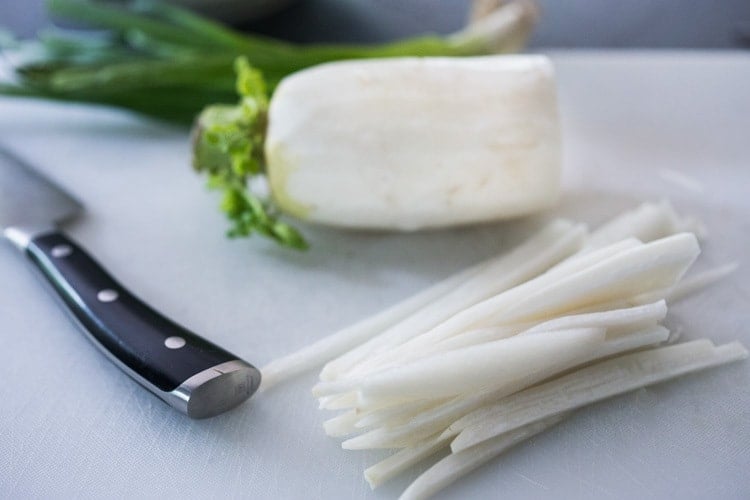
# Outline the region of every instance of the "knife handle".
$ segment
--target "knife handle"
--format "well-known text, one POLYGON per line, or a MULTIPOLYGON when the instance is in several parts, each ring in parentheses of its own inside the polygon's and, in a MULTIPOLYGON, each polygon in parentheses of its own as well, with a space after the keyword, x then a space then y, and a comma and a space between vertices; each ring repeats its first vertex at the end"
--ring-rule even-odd
POLYGON ((203 418, 217 415, 243 402, 254 393, 260 382, 260 372, 251 365, 166 318, 129 292, 77 244, 60 232, 54 231, 32 237, 26 249, 26 254, 50 283, 68 310, 93 342, 116 364, 137 381, 168 403, 192 418, 203 418))

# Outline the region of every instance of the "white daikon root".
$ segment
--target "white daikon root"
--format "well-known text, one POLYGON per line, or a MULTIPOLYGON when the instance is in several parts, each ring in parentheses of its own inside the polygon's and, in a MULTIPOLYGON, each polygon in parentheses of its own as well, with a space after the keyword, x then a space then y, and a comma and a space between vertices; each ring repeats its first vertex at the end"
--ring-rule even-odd
POLYGON ((375 363, 373 359, 379 352, 390 352, 389 349, 409 340, 464 309, 487 297, 499 293, 540 274, 563 259, 580 249, 585 236, 585 228, 580 225, 574 225, 566 221, 555 221, 511 251, 489 260, 482 264, 479 270, 468 279, 455 285, 453 290, 403 320, 380 332, 378 336, 342 355, 326 365, 321 373, 321 379, 329 380, 346 373, 364 362, 375 363))
POLYGON ((460 432, 451 445, 452 452, 457 452, 530 423, 620 394, 696 371, 746 358, 748 353, 738 342, 716 347, 708 340, 697 340, 622 356, 596 364, 538 386, 519 392, 492 405, 486 406, 463 417, 449 427, 449 433, 460 432))
POLYGON ((692 232, 701 237, 700 224, 692 219, 679 216, 668 201, 663 201, 656 203, 645 203, 633 210, 624 213, 604 224, 590 235, 586 248, 597 248, 631 237, 636 238, 644 242, 648 242, 681 232, 692 232))
POLYGON ((335 226, 411 230, 499 219, 532 213, 553 205, 558 197, 560 181, 560 136, 552 65, 544 55, 516 55, 456 58, 396 58, 333 62, 300 71, 284 79, 276 89, 269 109, 265 153, 267 172, 274 199, 281 210, 304 219, 335 226))
POLYGON ((437 435, 415 444, 409 448, 405 448, 365 470, 364 474, 367 481, 373 489, 386 481, 433 454, 448 444, 450 438, 437 435))
POLYGON ((322 424, 327 435, 333 437, 342 437, 352 433, 358 429, 354 426, 357 422, 358 418, 356 410, 349 410, 337 416, 327 420, 322 424))
POLYGON ((664 299, 654 303, 622 309, 617 309, 559 317, 537 325, 523 332, 522 335, 572 328, 599 327, 606 328, 609 335, 619 328, 627 328, 631 329, 657 323, 665 317, 667 312, 667 307, 664 299))
MULTIPOLYGON (((408 322, 400 326, 398 331, 412 331, 419 328, 420 323, 428 328, 457 311, 487 297, 533 277, 581 248, 585 234, 585 227, 562 220, 555 220, 509 253, 496 256, 456 274, 389 308, 289 355, 275 360, 262 368, 261 391, 320 365, 352 349, 352 354, 341 358, 340 363, 325 368, 321 378, 330 378, 325 375, 355 364, 368 354, 371 348, 366 342, 397 324, 408 322), (443 304, 439 299, 447 295, 457 297, 460 302, 443 304), (363 344, 363 348, 353 349, 363 344), (491 275, 498 279, 490 280, 491 275)), ((380 336, 373 349, 386 340, 388 336, 380 336)), ((390 335, 397 339, 390 342, 397 342, 398 334, 391 329, 390 335)))
POLYGON ((675 285, 669 292, 667 298, 672 303, 678 301, 691 295, 719 281, 725 277, 731 275, 738 267, 738 263, 734 262, 725 265, 701 272, 685 278, 675 285))
POLYGON ((407 401, 448 397, 465 393, 467 386, 477 391, 493 389, 496 384, 508 385, 509 394, 517 390, 519 384, 543 379, 593 352, 604 341, 605 330, 600 327, 558 331, 546 336, 538 335, 517 336, 502 340, 456 350, 434 356, 364 378, 357 387, 362 405, 379 401, 407 401))
MULTIPOLYGON (((377 370, 369 375, 319 383, 313 389, 313 394, 318 397, 351 391, 356 389, 360 391, 360 405, 366 406, 381 393, 396 395, 390 386, 399 386, 400 391, 416 391, 395 400, 448 397, 457 393, 464 386, 465 380, 455 381, 455 377, 445 377, 445 367, 462 366, 467 368, 467 378, 473 373, 477 380, 488 380, 488 374, 480 371, 495 369, 517 371, 528 365, 524 365, 526 356, 545 357, 550 350, 559 349, 556 353, 562 360, 566 347, 578 347, 578 343, 572 338, 573 334, 586 339, 595 337, 603 341, 604 329, 593 331, 589 330, 561 331, 556 341, 551 343, 545 339, 519 336, 505 341, 499 341, 478 346, 471 346, 432 356, 388 370, 377 370), (502 367, 498 359, 509 360, 502 367), (453 383, 459 390, 451 393, 453 383), (441 388, 432 388, 438 384, 441 388), (409 378, 416 376, 416 381, 409 378), (429 388, 424 383, 429 381, 429 388), (465 362, 472 359, 472 363, 465 362)), ((582 357, 578 350, 571 355, 575 358, 582 357)), ((584 345, 591 350, 590 342, 586 340, 584 345)))
MULTIPOLYGON (((463 346, 470 345, 466 338, 458 339, 446 335, 439 325, 430 331, 419 335, 414 335, 400 346, 395 346, 383 353, 372 354, 370 359, 360 364, 343 375, 348 378, 357 373, 372 371, 375 367, 379 369, 400 364, 405 361, 412 360, 428 355, 449 345, 463 344, 463 346), (446 345, 446 341, 453 341, 446 345)), ((577 254, 557 264, 539 276, 509 290, 505 287, 497 290, 497 294, 492 299, 505 295, 499 292, 508 291, 511 295, 511 300, 517 300, 518 295, 525 293, 534 287, 541 288, 556 281, 562 276, 572 274, 584 267, 602 261, 620 251, 640 245, 637 240, 631 239, 614 244, 589 254, 585 260, 579 258, 577 254)), ((477 327, 476 330, 483 330, 485 333, 473 332, 479 339, 485 336, 496 336, 496 339, 507 337, 524 330, 534 323, 516 323, 510 325, 477 327)), ((461 317, 460 312, 465 316, 476 309, 466 307, 445 318, 461 317)), ((483 279, 489 280, 491 276, 484 276, 483 279)), ((528 263, 522 267, 528 270, 528 263)), ((538 249, 536 244, 530 248, 538 249)), ((479 307, 480 303, 475 305, 479 307)))
MULTIPOLYGON (((508 385, 487 391, 473 391, 468 395, 463 395, 433 406, 413 416, 409 421, 395 426, 386 424, 367 433, 348 439, 341 444, 344 449, 368 449, 409 447, 416 441, 425 438, 441 429, 445 428, 452 422, 471 411, 491 402, 496 401, 508 394, 508 385)), ((667 340, 669 332, 662 326, 619 336, 601 343, 598 348, 585 357, 576 359, 575 366, 641 348, 658 344, 667 340)), ((528 387, 533 382, 527 379, 518 383, 528 387)), ((575 365, 569 365, 566 369, 575 365)))
MULTIPOLYGON (((413 342, 423 338, 422 334, 462 311, 489 297, 494 296, 538 275, 579 249, 585 236, 585 230, 582 225, 568 226, 562 234, 554 235, 561 228, 559 223, 542 231, 507 254, 498 258, 472 279, 427 307, 391 328, 363 347, 356 364, 353 358, 348 358, 349 368, 343 375, 348 378, 393 364, 399 357, 396 352, 408 351, 413 342)), ((343 355, 339 360, 339 365, 347 358, 343 355)), ((410 353, 405 352, 407 359, 410 353)), ((339 366, 339 374, 343 371, 339 366)))
POLYGON ((416 401, 408 403, 404 403, 363 413, 355 425, 356 428, 361 429, 372 427, 392 427, 405 424, 417 415, 444 403, 444 400, 430 400, 426 401, 416 401))
POLYGON ((488 262, 484 262, 456 274, 394 305, 385 310, 324 338, 300 350, 273 361, 263 367, 262 374, 261 390, 267 389, 281 382, 321 365, 331 359, 361 344, 391 326, 431 303, 439 297, 447 293, 480 271, 488 262))
POLYGON ((509 449, 518 444, 549 428, 565 418, 564 414, 542 420, 482 443, 472 448, 448 455, 418 477, 401 495, 400 500, 414 500, 428 498, 451 483, 509 449))
POLYGON ((540 321, 610 301, 623 301, 651 292, 661 291, 675 284, 697 257, 699 250, 695 237, 687 232, 623 250, 600 262, 595 262, 590 266, 571 266, 570 272, 558 274, 554 268, 537 278, 477 304, 457 314, 413 341, 409 347, 415 349, 418 344, 431 344, 474 329, 532 321, 540 321))
MULTIPOLYGON (((262 368, 263 378, 261 389, 266 389, 326 362, 351 349, 351 355, 347 354, 324 368, 321 378, 329 380, 337 377, 339 372, 344 372, 371 354, 375 346, 363 342, 380 335, 386 330, 419 311, 419 317, 428 314, 423 309, 437 300, 473 277, 475 282, 488 283, 493 275, 499 278, 512 271, 518 273, 520 265, 524 268, 518 279, 527 280, 545 270, 544 265, 556 258, 560 260, 581 244, 582 228, 563 221, 555 221, 507 255, 502 255, 476 265, 445 280, 383 311, 287 356, 277 359, 262 368), (551 245, 559 248, 559 254, 549 253, 551 245), (486 275, 481 272, 488 267, 492 269, 492 274, 486 275), (528 261, 540 261, 536 266, 530 266, 528 261), (519 256, 527 256, 519 265, 519 256), (552 245, 555 235, 560 238, 552 245)), ((610 257, 616 252, 638 245, 632 235, 637 235, 648 241, 657 237, 666 236, 685 225, 666 202, 658 204, 646 204, 606 225, 588 238, 586 255, 576 255, 559 266, 557 272, 561 272, 582 261, 594 262, 594 258, 610 257), (602 250, 592 253, 595 248, 602 250), (612 240, 621 237, 620 241, 612 240)), ((398 329, 409 332, 408 324, 398 329)), ((391 339, 390 344, 399 342, 391 339)))
MULTIPOLYGON (((328 435, 347 438, 342 442, 343 449, 399 449, 393 455, 365 470, 365 479, 374 487, 441 450, 451 453, 425 472, 404 493, 403 498, 424 498, 512 446, 549 427, 581 406, 681 375, 745 358, 748 352, 738 342, 715 348, 708 339, 663 347, 677 337, 659 324, 667 315, 667 301, 704 287, 734 270, 729 265, 682 280, 700 252, 695 234, 683 231, 700 225, 678 216, 667 202, 644 205, 611 221, 588 236, 583 226, 561 221, 554 222, 513 250, 476 266, 434 288, 420 300, 412 300, 379 320, 362 323, 297 356, 308 366, 328 360, 313 391, 323 408, 343 411, 323 424, 328 435)), ((293 368, 282 366, 274 375, 280 380, 295 372, 293 368)))

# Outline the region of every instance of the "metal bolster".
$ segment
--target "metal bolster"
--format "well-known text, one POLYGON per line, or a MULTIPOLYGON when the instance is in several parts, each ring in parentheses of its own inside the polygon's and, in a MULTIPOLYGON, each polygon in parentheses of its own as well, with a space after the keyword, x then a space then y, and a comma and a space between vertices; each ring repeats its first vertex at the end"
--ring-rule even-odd
POLYGON ((261 375, 256 368, 241 360, 232 360, 202 371, 188 379, 170 393, 163 393, 159 396, 169 404, 190 417, 198 419, 214 416, 224 412, 238 405, 248 399, 257 389, 260 383, 261 375))

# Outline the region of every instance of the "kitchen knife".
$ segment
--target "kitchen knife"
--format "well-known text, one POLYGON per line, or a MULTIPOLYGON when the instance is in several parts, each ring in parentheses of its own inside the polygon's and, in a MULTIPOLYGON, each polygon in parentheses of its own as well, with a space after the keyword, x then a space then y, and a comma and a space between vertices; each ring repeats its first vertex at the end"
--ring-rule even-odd
POLYGON ((77 216, 83 208, 79 202, 10 153, 0 148, 0 231, 24 253, 41 273, 90 340, 117 365, 138 382, 173 407, 193 418, 203 418, 217 415, 243 402, 254 393, 260 382, 260 372, 248 363, 169 320, 132 294, 116 281, 82 248, 57 229, 56 225, 77 216))

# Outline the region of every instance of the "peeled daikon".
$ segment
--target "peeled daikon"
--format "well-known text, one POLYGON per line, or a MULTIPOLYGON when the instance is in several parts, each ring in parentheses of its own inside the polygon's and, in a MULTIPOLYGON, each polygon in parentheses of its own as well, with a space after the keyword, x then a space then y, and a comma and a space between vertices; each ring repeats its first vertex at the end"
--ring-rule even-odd
POLYGON ((318 223, 343 227, 410 230, 500 219, 527 214, 550 206, 558 198, 560 171, 560 135, 552 67, 548 59, 540 54, 465 58, 404 58, 334 62, 305 70, 285 78, 277 88, 269 105, 265 147, 266 172, 275 204, 286 213, 318 223))

